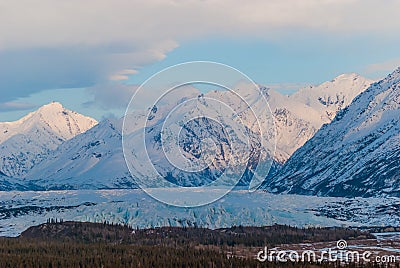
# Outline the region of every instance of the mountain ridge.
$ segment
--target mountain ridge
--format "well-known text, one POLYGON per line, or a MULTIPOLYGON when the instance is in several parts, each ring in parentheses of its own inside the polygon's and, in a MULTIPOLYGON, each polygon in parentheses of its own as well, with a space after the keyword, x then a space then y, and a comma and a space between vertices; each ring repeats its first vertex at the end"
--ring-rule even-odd
POLYGON ((400 166, 400 131, 399 127, 400 87, 400 67, 381 81, 372 84, 369 88, 355 98, 351 104, 339 112, 331 123, 325 125, 302 147, 297 150, 278 173, 267 183, 266 188, 272 192, 276 192, 331 196, 345 196, 349 197, 360 196, 365 197, 387 195, 400 196, 399 170, 400 166))

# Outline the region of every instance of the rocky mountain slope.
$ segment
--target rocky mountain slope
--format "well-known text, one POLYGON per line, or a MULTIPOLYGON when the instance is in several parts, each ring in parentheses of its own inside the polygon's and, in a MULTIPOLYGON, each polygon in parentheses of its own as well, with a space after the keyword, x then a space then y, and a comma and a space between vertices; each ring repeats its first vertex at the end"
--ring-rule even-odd
POLYGON ((275 153, 275 160, 282 164, 287 161, 290 156, 308 140, 309 140, 322 125, 330 122, 335 117, 336 113, 351 103, 354 98, 368 87, 373 81, 354 73, 340 75, 332 80, 315 86, 310 86, 303 88, 291 95, 285 96, 273 91, 270 91, 269 103, 275 118, 275 123, 277 130, 277 149, 275 153))
POLYGON ((305 145, 295 152, 276 176, 267 183, 267 187, 270 191, 329 196, 361 196, 365 197, 374 196, 400 196, 400 67, 382 81, 372 84, 369 88, 354 99, 350 106, 339 112, 331 123, 323 126, 305 145))

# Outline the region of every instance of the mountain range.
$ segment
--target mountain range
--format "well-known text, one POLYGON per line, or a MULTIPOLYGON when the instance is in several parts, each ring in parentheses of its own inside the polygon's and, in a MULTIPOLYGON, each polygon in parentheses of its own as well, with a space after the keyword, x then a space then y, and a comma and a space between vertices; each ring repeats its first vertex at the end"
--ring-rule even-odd
MULTIPOLYGON (((2 172, 0 186, 3 190, 18 189, 85 189, 132 188, 137 187, 126 166, 122 151, 122 119, 106 120, 98 123, 93 119, 68 110, 58 103, 51 103, 42 107, 38 110, 15 122, 1 123, 0 150, 1 161, 0 168, 2 172)), ((270 173, 270 177, 282 167, 293 153, 310 139, 322 125, 330 123, 338 112, 352 102, 355 97, 366 89, 373 81, 353 73, 341 75, 332 80, 317 86, 306 87, 291 95, 285 95, 261 86, 261 91, 268 101, 272 113, 275 126, 265 130, 276 142, 273 167, 270 173)), ((196 103, 197 107, 210 107, 208 99, 223 99, 229 101, 229 105, 237 109, 239 105, 227 92, 211 91, 205 94, 191 92, 175 100, 178 104, 189 97, 198 96, 196 103)), ((192 176, 182 177, 162 161, 158 165, 158 171, 181 185, 191 186, 203 184, 202 178, 192 176)), ((159 134, 158 126, 165 121, 167 107, 158 107, 154 112, 154 121, 148 126, 153 128, 153 138, 159 134)), ((224 144, 220 128, 205 121, 208 128, 206 135, 213 135, 217 144, 224 144)), ((195 130, 200 126, 195 124, 188 129, 190 133, 183 142, 192 143, 201 139, 204 134, 195 130)), ((151 153, 155 158, 163 152, 153 139, 149 139, 153 144, 151 153)), ((227 162, 229 155, 219 154, 219 169, 227 162)), ((186 151, 188 157, 197 157, 193 146, 186 151)), ((244 120, 244 125, 250 127, 254 122, 250 120, 244 120)), ((218 165, 207 174, 218 174, 218 165)), ((255 98, 253 105, 259 109, 265 109, 258 104, 255 98)), ((137 117, 143 116, 149 111, 139 111, 137 117)), ((249 183, 249 178, 245 178, 242 183, 249 183)), ((226 152, 227 148, 223 146, 220 152, 226 152)))

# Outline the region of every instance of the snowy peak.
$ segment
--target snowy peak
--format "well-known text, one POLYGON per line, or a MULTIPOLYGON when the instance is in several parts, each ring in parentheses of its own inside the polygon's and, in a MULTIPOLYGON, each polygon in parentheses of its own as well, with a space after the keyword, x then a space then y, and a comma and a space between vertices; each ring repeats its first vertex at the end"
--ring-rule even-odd
POLYGON ((2 143, 9 138, 15 135, 23 134, 37 128, 42 127, 49 131, 54 133, 55 135, 63 140, 67 140, 77 135, 86 131, 98 123, 96 120, 92 118, 84 116, 80 114, 65 108, 59 102, 52 102, 41 107, 37 110, 16 121, 0 123, 0 143, 2 143))
POLYGON ((49 103, 44 105, 41 107, 40 107, 38 111, 56 111, 63 110, 65 109, 61 103, 54 101, 53 101, 49 103))
POLYGON ((299 92, 308 91, 318 90, 326 92, 334 93, 341 92, 346 92, 348 93, 355 89, 359 85, 365 85, 367 86, 373 82, 373 80, 364 77, 356 73, 345 73, 337 76, 331 80, 322 83, 318 85, 314 85, 306 87, 300 90, 296 93, 294 95, 298 94, 299 92))
POLYGON ((64 108, 60 103, 53 102, 39 108, 39 109, 14 122, 6 122, 0 123, 0 170, 9 176, 22 176, 31 168, 36 164, 45 159, 48 153, 58 147, 61 143, 74 137, 86 131, 96 125, 97 121, 93 119, 64 108))
POLYGON ((355 97, 366 89, 373 81, 354 73, 340 75, 332 80, 319 85, 306 87, 289 96, 283 95, 273 90, 268 90, 268 101, 273 113, 277 130, 277 147, 275 157, 279 163, 283 163, 299 148, 314 135, 317 130, 324 124, 331 122, 338 112, 349 104, 355 97))
POLYGON ((355 73, 350 73, 348 74, 342 74, 330 81, 325 82, 319 85, 306 87, 301 89, 297 92, 290 96, 290 99, 301 102, 309 106, 318 111, 321 115, 321 120, 325 123, 329 123, 335 116, 338 111, 349 105, 354 98, 368 87, 374 81, 363 77, 355 73))
POLYGON ((336 77, 331 81, 332 83, 335 82, 345 80, 355 80, 361 78, 361 79, 364 78, 360 75, 356 73, 343 73, 345 74, 341 74, 336 77))

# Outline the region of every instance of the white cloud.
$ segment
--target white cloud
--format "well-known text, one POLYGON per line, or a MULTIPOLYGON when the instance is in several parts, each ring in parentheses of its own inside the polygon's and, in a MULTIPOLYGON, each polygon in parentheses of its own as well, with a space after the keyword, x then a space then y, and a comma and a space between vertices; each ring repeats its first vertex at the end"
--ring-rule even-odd
POLYGON ((284 29, 308 29, 325 32, 338 32, 347 33, 362 32, 366 33, 377 32, 395 33, 400 26, 397 13, 400 8, 400 2, 395 0, 382 1, 372 0, 261 0, 240 2, 227 0, 183 1, 160 0, 150 1, 115 0, 84 1, 76 0, 65 1, 59 0, 48 0, 34 1, 27 0, 23 1, 3 1, 0 5, 0 47, 4 48, 83 45, 92 46, 117 43, 128 44, 135 44, 137 48, 151 47, 161 40, 180 40, 212 34, 221 34, 234 36, 246 34, 268 35, 278 31, 282 34, 284 29))
POLYGON ((8 102, 0 103, 0 110, 1 112, 12 111, 28 110, 36 107, 37 106, 31 103, 22 102, 12 101, 13 102, 8 102))
POLYGON ((129 79, 129 75, 135 74, 139 71, 131 69, 130 69, 124 69, 126 70, 122 70, 114 74, 112 74, 109 78, 110 80, 115 81, 127 80, 129 79))
POLYGON ((107 46, 106 44, 90 47, 82 46, 70 46, 16 49, 0 51, 0 90, 2 91, 0 95, 0 102, 5 102, 14 100, 21 97, 26 97, 37 92, 49 89, 90 87, 99 84, 103 84, 110 80, 115 75, 127 76, 134 72, 125 70, 136 70, 150 63, 161 60, 166 56, 166 54, 177 46, 176 42, 169 40, 165 40, 157 43, 152 46, 140 48, 128 44, 112 45, 107 46))
POLYGON ((390 73, 395 69, 400 66, 400 59, 398 58, 394 59, 392 59, 382 62, 370 64, 367 67, 366 65, 365 72, 367 74, 373 74, 390 73))
POLYGON ((134 93, 137 88, 136 86, 125 85, 118 83, 109 83, 105 84, 101 84, 88 88, 87 87, 87 91, 94 96, 94 101, 85 104, 88 106, 92 106, 94 105, 101 108, 106 110, 113 109, 120 109, 125 108, 128 104, 134 93))

